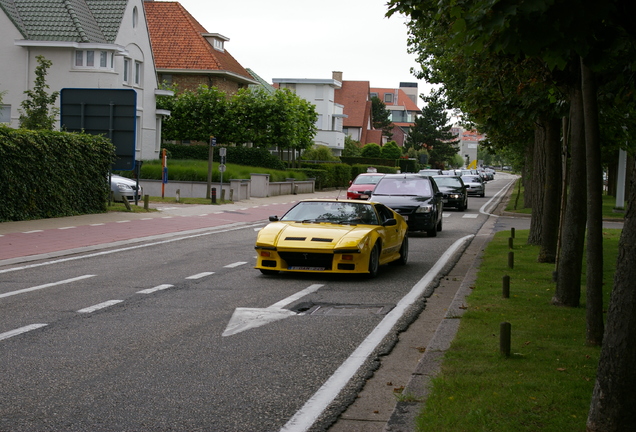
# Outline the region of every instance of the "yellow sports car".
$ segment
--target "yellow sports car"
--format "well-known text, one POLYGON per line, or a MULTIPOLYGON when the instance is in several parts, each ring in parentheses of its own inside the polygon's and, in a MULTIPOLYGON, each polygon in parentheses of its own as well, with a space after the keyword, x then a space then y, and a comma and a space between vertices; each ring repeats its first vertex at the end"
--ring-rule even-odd
POLYGON ((360 200, 304 200, 299 202, 282 217, 270 216, 270 223, 259 232, 256 240, 257 262, 255 267, 268 276, 282 271, 297 272, 348 273, 361 273, 374 277, 378 274, 379 266, 391 262, 403 265, 408 261, 408 227, 404 218, 383 204, 360 200))

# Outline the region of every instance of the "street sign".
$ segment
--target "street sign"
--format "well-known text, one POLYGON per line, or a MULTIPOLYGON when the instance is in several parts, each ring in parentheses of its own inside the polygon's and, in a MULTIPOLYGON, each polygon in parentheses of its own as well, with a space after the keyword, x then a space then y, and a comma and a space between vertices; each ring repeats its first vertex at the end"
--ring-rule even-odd
POLYGON ((218 171, 222 173, 226 171, 226 166, 224 164, 220 164, 218 169, 220 170, 218 171))
POLYGON ((137 92, 132 89, 74 88, 63 88, 61 92, 61 129, 70 132, 82 132, 95 135, 103 135, 110 139, 115 146, 116 159, 113 166, 113 170, 131 170, 135 168, 137 110, 136 105, 137 92))

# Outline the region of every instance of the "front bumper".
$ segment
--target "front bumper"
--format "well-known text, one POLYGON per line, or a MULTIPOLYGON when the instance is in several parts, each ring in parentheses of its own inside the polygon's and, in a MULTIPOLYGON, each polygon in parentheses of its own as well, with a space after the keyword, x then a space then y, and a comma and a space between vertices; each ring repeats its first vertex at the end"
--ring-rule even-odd
POLYGON ((355 251, 318 251, 306 249, 284 249, 278 250, 277 248, 269 247, 256 246, 257 256, 256 269, 270 270, 275 271, 298 272, 343 273, 368 273, 368 255, 355 251))

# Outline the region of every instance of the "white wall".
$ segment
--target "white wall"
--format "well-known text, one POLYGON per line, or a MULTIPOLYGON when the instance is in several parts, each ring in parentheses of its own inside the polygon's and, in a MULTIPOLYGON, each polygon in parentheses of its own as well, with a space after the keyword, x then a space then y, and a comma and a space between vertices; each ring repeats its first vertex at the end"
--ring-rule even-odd
MULTIPOLYGON (((55 47, 42 45, 38 46, 18 46, 14 43, 24 38, 4 13, 0 12, 0 55, 2 61, 2 74, 0 74, 0 91, 8 90, 3 99, 3 104, 11 104, 11 127, 19 128, 20 104, 25 99, 24 90, 32 89, 35 78, 36 56, 42 55, 52 62, 52 67, 47 70, 46 82, 49 86, 48 92, 60 91, 64 88, 133 88, 137 93, 138 139, 136 144, 137 154, 136 159, 155 159, 160 156, 156 145, 158 138, 155 92, 157 88, 157 80, 145 18, 142 0, 130 0, 123 18, 122 23, 114 44, 103 44, 103 50, 125 50, 133 65, 135 60, 143 62, 141 85, 123 84, 123 70, 124 58, 121 54, 114 56, 114 70, 85 70, 74 68, 75 47, 55 47), (137 26, 133 26, 133 9, 136 5, 138 16, 137 26)), ((55 107, 61 106, 59 97, 55 107)))

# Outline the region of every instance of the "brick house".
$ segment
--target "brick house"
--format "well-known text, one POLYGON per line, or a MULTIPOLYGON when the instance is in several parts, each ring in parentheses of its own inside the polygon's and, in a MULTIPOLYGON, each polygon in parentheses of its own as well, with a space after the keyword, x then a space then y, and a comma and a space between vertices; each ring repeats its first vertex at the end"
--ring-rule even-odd
POLYGON ((240 89, 258 83, 242 65, 225 49, 225 45, 230 39, 217 33, 209 33, 179 2, 145 0, 144 5, 159 83, 177 84, 177 91, 194 90, 201 85, 215 87, 229 95, 234 94, 240 89))

